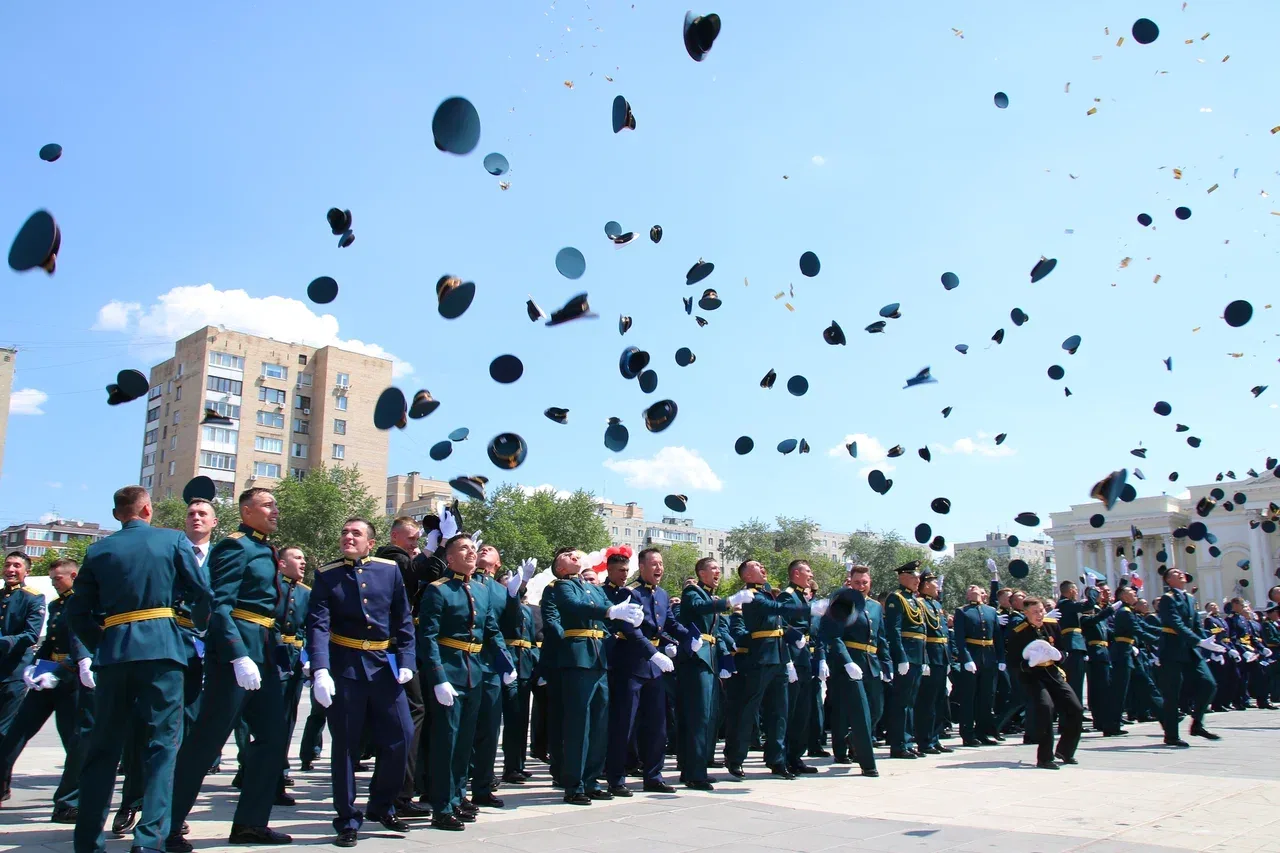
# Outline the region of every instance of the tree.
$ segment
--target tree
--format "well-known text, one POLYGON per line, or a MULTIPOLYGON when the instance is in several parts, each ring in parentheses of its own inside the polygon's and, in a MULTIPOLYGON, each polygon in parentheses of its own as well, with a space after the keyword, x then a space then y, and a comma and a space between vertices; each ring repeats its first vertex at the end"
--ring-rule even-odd
MULTIPOLYGON (((808 560, 817 577, 821 568, 824 575, 831 576, 830 559, 810 557, 820 526, 812 519, 777 516, 774 527, 754 518, 731 529, 726 537, 724 552, 727 558, 738 563, 749 560, 760 562, 765 569, 770 584, 776 588, 787 584, 787 568, 792 561, 798 559, 808 560)), ((735 566, 725 566, 723 588, 730 592, 739 588, 735 566)), ((820 589, 826 589, 824 579, 819 581, 820 589)))
POLYGON ((929 552, 925 549, 908 543, 895 531, 884 531, 877 535, 858 533, 851 534, 844 547, 844 556, 856 563, 869 566, 872 571, 872 591, 877 594, 897 589, 897 568, 914 560, 930 561, 929 552))
POLYGON ((90 537, 83 536, 70 539, 66 545, 59 548, 49 548, 43 555, 32 561, 30 576, 47 576, 54 562, 63 558, 73 559, 78 564, 83 564, 85 552, 92 541, 90 537))
POLYGON ((986 564, 987 559, 995 558, 1000 574, 1000 586, 1023 590, 1031 595, 1056 599, 1051 577, 1046 571, 1043 563, 1037 561, 1029 564, 1029 573, 1024 579, 1015 579, 1008 572, 1009 557, 998 556, 986 549, 968 549, 941 559, 935 567, 937 574, 945 576, 944 605, 949 608, 963 606, 966 587, 975 583, 985 590, 989 589, 991 579, 986 564))
POLYGON ((680 596, 687 579, 695 576, 695 566, 700 557, 697 547, 689 543, 679 542, 659 547, 663 557, 664 574, 661 586, 672 596, 680 596))
MULTIPOLYGON (((153 516, 151 524, 156 527, 179 530, 185 530, 185 521, 187 509, 187 503, 179 496, 169 496, 153 503, 153 516)), ((217 520, 211 537, 213 542, 220 540, 236 530, 240 521, 237 503, 233 498, 216 497, 213 502, 217 520)))
POLYGON ((472 501, 462 504, 460 509, 465 531, 481 530, 483 542, 496 546, 508 567, 526 558, 537 558, 540 568, 549 567, 555 551, 562 547, 573 547, 589 552, 609 546, 610 539, 593 494, 580 489, 564 499, 546 491, 539 491, 529 494, 515 484, 503 484, 490 492, 483 503, 472 501))
MULTIPOLYGON (((376 544, 385 544, 389 523, 380 510, 381 500, 370 493, 355 468, 318 466, 309 470, 301 479, 289 478, 281 481, 273 490, 279 509, 279 527, 271 539, 278 547, 291 546, 301 548, 308 561, 309 573, 319 566, 340 558, 339 537, 345 521, 352 517, 362 517, 374 524, 376 544)), ((219 519, 221 525, 223 514, 220 510, 219 519)))

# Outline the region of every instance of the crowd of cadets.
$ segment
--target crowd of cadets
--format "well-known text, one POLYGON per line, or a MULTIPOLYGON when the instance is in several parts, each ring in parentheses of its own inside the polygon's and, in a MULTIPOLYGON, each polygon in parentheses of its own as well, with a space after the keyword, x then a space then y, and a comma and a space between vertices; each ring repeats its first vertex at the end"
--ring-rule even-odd
POLYGON ((368 521, 352 518, 342 529, 339 560, 317 568, 312 588, 302 582, 307 562, 300 549, 271 542, 279 515, 270 491, 252 488, 239 497, 239 530, 213 544, 214 506, 200 498, 189 503, 185 533, 152 528, 150 496, 135 486, 114 495, 119 532, 91 546, 82 566, 60 559, 49 574, 58 597, 50 603, 24 583, 31 561, 19 551, 6 556, 0 607, 0 772, 7 801, 13 768, 27 742, 52 715, 67 755, 54 799, 53 821, 72 824, 77 853, 105 851, 105 826, 119 770, 122 802, 109 828, 117 838, 133 832, 135 849, 189 851, 187 817, 233 731, 240 748, 231 844, 273 845, 292 841, 267 825, 273 806, 291 806, 288 752, 305 683, 313 693, 298 755, 302 771, 311 771, 328 727, 336 844, 351 847, 365 818, 402 833, 426 816, 437 829, 460 831, 484 808, 503 808, 498 789, 527 783, 530 757, 544 762, 567 804, 582 805, 634 794, 628 778, 640 778, 642 791, 672 793, 667 764, 695 791, 744 778, 749 753, 760 750, 770 775, 788 780, 819 771, 805 757, 829 757, 875 778, 877 745, 893 760, 954 752, 942 739, 958 735, 962 747, 995 745, 1013 733, 1037 747, 1036 767, 1074 764, 1087 696, 1089 724, 1106 738, 1125 734, 1124 722, 1162 721, 1166 745, 1184 747, 1177 724, 1189 714, 1192 735, 1218 739, 1203 727, 1204 712, 1267 708, 1280 693, 1278 586, 1261 618, 1239 597, 1198 614, 1179 570, 1163 572, 1166 589, 1153 609, 1132 585, 1062 582, 1058 601, 1042 601, 1000 586, 993 566, 990 590, 973 584, 953 611, 939 605, 939 579, 915 561, 899 568, 897 588, 873 597, 869 568, 850 564, 844 587, 821 599, 807 562, 792 562, 786 587, 772 589, 758 561, 737 566, 742 589, 725 597, 720 564, 704 557, 675 598, 662 589, 663 555, 653 548, 637 554, 638 578, 629 578, 630 551, 611 548, 599 573, 574 548, 557 551, 537 602, 527 600, 536 560, 507 571, 497 550, 460 531, 455 509, 428 524, 398 517, 380 548, 368 521), (375 759, 366 807, 357 809, 355 774, 375 759))

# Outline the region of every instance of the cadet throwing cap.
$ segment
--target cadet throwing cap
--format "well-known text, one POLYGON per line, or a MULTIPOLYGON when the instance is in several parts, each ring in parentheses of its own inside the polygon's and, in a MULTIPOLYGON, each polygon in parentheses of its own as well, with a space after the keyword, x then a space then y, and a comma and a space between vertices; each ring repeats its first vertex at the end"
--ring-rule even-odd
POLYGON ((15 271, 23 272, 39 267, 51 275, 55 271, 57 254, 60 249, 61 234, 58 226, 53 218, 47 211, 39 210, 29 217, 13 240, 8 257, 9 266, 15 271))
POLYGON ((527 446, 524 440, 518 434, 510 433, 505 433, 495 436, 489 443, 487 453, 490 460, 496 467, 507 470, 511 470, 518 467, 524 462, 527 455, 527 446))
POLYGON ((991 338, 997 345, 1002 344, 1005 334, 1004 329, 1002 328, 996 331, 991 338))
POLYGON ((313 302, 319 304, 327 304, 333 302, 338 293, 338 284, 334 278, 327 276, 322 276, 313 280, 307 287, 308 298, 313 302))
POLYGON ((339 248, 347 248, 354 242, 355 236, 353 231, 348 230, 343 234, 341 236, 338 243, 339 248))
POLYGON ((562 307, 553 312, 545 325, 550 326, 556 326, 577 319, 587 319, 599 317, 596 313, 591 312, 588 300, 588 295, 584 292, 573 297, 562 307))
POLYGON ((954 272, 945 272, 941 277, 941 282, 945 289, 949 291, 954 289, 959 286, 960 282, 959 278, 954 272))
POLYGON ((212 479, 204 475, 200 475, 189 480, 182 492, 183 501, 188 504, 196 500, 213 501, 216 495, 216 485, 212 479))
POLYGON ((1153 220, 1151 216, 1145 213, 1140 213, 1137 218, 1138 223, 1145 227, 1150 226, 1153 220))
POLYGON ((544 411, 544 415, 555 422, 561 424, 566 424, 569 410, 564 408, 556 407, 549 407, 544 411))
POLYGON ((614 452, 621 452, 627 445, 629 438, 629 432, 617 417, 610 417, 603 440, 606 448, 614 452))
POLYGON ((714 40, 718 37, 721 26, 720 16, 713 13, 708 15, 695 17, 690 10, 684 18, 683 31, 684 44, 687 52, 694 61, 701 62, 713 46, 714 40))
POLYGON ((801 255, 799 262, 801 274, 807 277, 814 277, 820 272, 820 262, 816 254, 810 251, 807 251, 801 255))
POLYGON ((700 259, 689 269, 686 275, 686 285, 692 285, 700 282, 707 278, 714 270, 714 264, 700 259))
POLYGON ((445 274, 439 279, 436 286, 438 303, 438 312, 444 319, 457 319, 469 308, 474 298, 476 288, 473 282, 464 282, 459 278, 445 274))
POLYGON ((735 452, 739 455, 745 455, 751 452, 754 448, 754 441, 748 436, 741 436, 736 441, 734 446, 735 452))
POLYGON ((450 480, 450 486, 469 498, 481 502, 485 501, 485 487, 489 479, 479 475, 460 476, 450 480))
POLYGON ((465 427, 461 427, 450 432, 448 436, 451 441, 456 442, 467 440, 469 433, 469 429, 465 427))
POLYGON ((899 303, 891 303, 881 308, 879 312, 880 316, 887 319, 899 319, 901 316, 899 303))
POLYGON ((556 269, 565 277, 574 280, 580 278, 585 272, 585 259, 581 252, 573 247, 563 247, 557 254, 555 258, 556 269))
POLYGON ((619 371, 623 378, 629 380, 635 379, 647 366, 650 361, 650 354, 632 345, 623 350, 619 360, 619 371))
POLYGON ((513 354, 504 354, 494 359, 489 366, 490 376, 497 382, 503 384, 513 383, 522 377, 524 368, 520 359, 513 354))
POLYGON ((1177 219, 1185 221, 1191 217, 1191 209, 1185 206, 1181 206, 1175 209, 1175 215, 1177 219))
POLYGON ((996 107, 1000 109, 1006 109, 1009 103, 1009 99, 1006 93, 1002 92, 996 92, 993 98, 993 101, 996 107))
POLYGON ((488 173, 494 176, 500 176, 506 173, 510 167, 507 158, 500 153, 494 152, 485 156, 483 163, 484 167, 488 173))
POLYGON ((1170 403, 1163 401, 1158 401, 1155 405, 1153 410, 1157 415, 1164 416, 1171 414, 1172 409, 1170 403))
POLYGON ((1102 527, 1105 523, 1105 516, 1100 513, 1092 515, 1089 520, 1090 526, 1096 529, 1102 527))
POLYGON ((604 230, 607 237, 614 238, 619 237, 622 233, 622 228, 619 222, 611 220, 605 223, 604 230))
POLYGON ((631 316, 627 315, 620 315, 619 320, 618 327, 620 335, 625 335, 627 331, 631 328, 633 322, 631 316))
POLYGON ((1029 316, 1019 308, 1014 307, 1010 314, 1012 322, 1019 327, 1029 320, 1029 316))
POLYGON ((1050 259, 1042 257, 1034 266, 1031 272, 1031 283, 1036 283, 1048 276, 1054 269, 1057 263, 1057 259, 1050 259))
POLYGON ((1029 573, 1029 567, 1027 563, 1021 559, 1015 559, 1010 561, 1008 568, 1009 574, 1016 579, 1024 579, 1029 573))
POLYGON ((1020 541, 1016 535, 1010 535, 1007 539, 1007 544, 1011 547, 1016 547, 1020 541))
POLYGON ((39 153, 40 159, 46 162, 56 162, 62 156, 62 145, 55 143, 48 143, 40 148, 39 153))
POLYGON ((656 244, 660 242, 664 231, 660 225, 654 225, 650 231, 650 238, 652 242, 656 244))
POLYGON ((374 413, 374 425, 381 430, 388 430, 394 427, 403 427, 407 422, 407 404, 403 393, 399 388, 389 387, 381 393, 376 403, 374 413))
POLYGON ((1040 522, 1039 516, 1032 512, 1021 512, 1014 519, 1017 523, 1031 527, 1038 526, 1040 522))
POLYGON ((782 441, 777 445, 777 449, 781 454, 786 455, 794 451, 798 445, 798 441, 793 438, 789 438, 782 441))
POLYGON ((915 540, 920 544, 927 544, 932 535, 931 527, 926 523, 922 523, 917 525, 914 531, 915 540))
POLYGON ((118 372, 115 384, 119 387, 120 394, 124 397, 124 402, 130 401, 144 397, 149 392, 149 384, 145 375, 136 369, 127 369, 118 372))
POLYGON ((775 383, 777 377, 776 370, 771 368, 762 379, 760 382, 760 387, 771 390, 775 383))
POLYGON ((459 155, 469 154, 476 146, 480 136, 480 121, 477 111, 469 101, 461 97, 452 97, 443 101, 437 108, 432 120, 432 131, 435 145, 438 150, 459 155))
POLYGON ((1065 375, 1065 369, 1058 365, 1053 365, 1047 370, 1047 374, 1050 379, 1057 381, 1063 379, 1065 375))
POLYGON ((940 497, 933 499, 930 505, 932 510, 936 513, 945 515, 948 514, 951 508, 951 503, 949 499, 944 497, 940 497))
POLYGON ((326 218, 333 236, 342 236, 352 228, 353 220, 351 211, 334 207, 327 211, 326 218))
POLYGON ((934 537, 929 546, 932 551, 939 552, 944 551, 946 547, 946 540, 940 535, 934 537))
POLYGON ((718 309, 722 303, 718 296, 718 293, 713 289, 706 289, 698 303, 699 308, 703 310, 710 311, 718 309))

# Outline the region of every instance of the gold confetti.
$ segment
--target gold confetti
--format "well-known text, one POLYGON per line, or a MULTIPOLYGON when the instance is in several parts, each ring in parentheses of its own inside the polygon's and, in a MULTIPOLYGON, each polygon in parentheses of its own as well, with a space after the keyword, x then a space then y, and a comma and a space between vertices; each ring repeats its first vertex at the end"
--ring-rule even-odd
POLYGON ((1244 353, 1240 352, 1241 353, 1228 353, 1229 356, 1233 358, 1238 358, 1236 359, 1243 357, 1244 353))
POLYGON ((565 80, 563 84, 566 88, 570 89, 574 89, 574 83, 570 80, 565 80))
POLYGON ((1219 186, 1220 185, 1216 183, 1209 188, 1208 187, 1207 193, 1211 193, 1216 190, 1219 186))
POLYGON ((1230 55, 1226 55, 1221 61, 1221 62, 1225 63, 1230 57, 1230 55))
POLYGON ((1121 47, 1123 44, 1125 40, 1123 36, 1120 36, 1116 44, 1116 47, 1121 47))
POLYGON ((1273 135, 1279 132, 1280 132, 1280 126, 1276 126, 1271 129, 1270 133, 1273 135))
POLYGON ((793 306, 788 302, 789 303, 784 303, 788 311, 793 312, 795 310, 793 306))
POLYGON ((1202 41, 1206 40, 1210 35, 1210 34, 1211 33, 1207 32, 1201 36, 1200 39, 1202 41))
POLYGON ((774 298, 775 300, 780 299, 786 295, 786 291, 781 291, 776 294, 775 294, 774 298))
POLYGON ((1280 216, 1280 211, 1270 211, 1271 215, 1273 215, 1280 216))
POLYGON ((1173 168, 1173 175, 1175 180, 1180 180, 1183 174, 1182 169, 1178 168, 1173 168))
POLYGON ((1156 274, 1153 279, 1153 283, 1159 283, 1161 276, 1160 274, 1156 274))
POLYGON ((1064 89, 1064 93, 1069 93, 1071 83, 1068 81, 1065 85, 1064 89))
POLYGON ((1126 257, 1121 260, 1119 267, 1121 269, 1126 269, 1132 261, 1132 257, 1126 257))
POLYGON ((952 27, 954 28, 951 28, 954 35, 962 39, 964 38, 963 30, 952 27))
POLYGON ((1201 327, 1197 326, 1192 329, 1192 333, 1196 333, 1201 330, 1201 327))
POLYGON ((1086 115, 1093 115, 1097 113, 1097 109, 1096 107, 1092 107, 1087 111, 1086 115))
POLYGON ((508 190, 511 185, 509 181, 500 181, 499 186, 500 190, 504 191, 508 190))
POLYGON ((1194 43, 1194 39, 1186 39, 1185 41, 1184 39, 1184 44, 1192 44, 1194 43))

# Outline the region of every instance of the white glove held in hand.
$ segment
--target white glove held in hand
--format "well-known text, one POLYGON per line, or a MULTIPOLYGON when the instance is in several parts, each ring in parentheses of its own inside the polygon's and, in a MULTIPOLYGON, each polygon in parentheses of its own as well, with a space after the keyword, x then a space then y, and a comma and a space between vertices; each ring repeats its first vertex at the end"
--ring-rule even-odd
POLYGON ((817 676, 819 680, 825 682, 830 676, 829 666, 825 660, 819 660, 818 665, 817 676))
POLYGON ((810 613, 812 616, 821 617, 827 613, 830 604, 829 599, 824 598, 822 599, 816 599, 810 603, 810 613))
POLYGON ((986 561, 986 566, 990 576, 993 580, 999 578, 999 573, 997 565, 994 559, 988 558, 986 561))
POLYGON ((1055 608, 1046 613, 1046 618, 1053 619, 1055 620, 1060 619, 1061 615, 1059 610, 1055 608))
POLYGON ((786 666, 786 672, 789 683, 796 683, 799 679, 794 662, 788 662, 786 666))
POLYGON ((881 680, 886 683, 891 683, 893 679, 892 673, 886 668, 882 668, 880 675, 881 680))
POLYGON ((931 673, 931 667, 927 664, 923 664, 921 670, 921 676, 929 676, 931 673))
POLYGON ((671 673, 674 669, 674 664, 670 657, 661 652, 655 652, 650 661, 655 664, 661 673, 671 673))
POLYGON ((521 572, 514 572, 508 580, 505 585, 508 596, 512 598, 518 597, 521 586, 524 580, 521 572))
POLYGON ((454 701, 458 694, 455 688, 449 682, 445 682, 434 686, 434 694, 438 703, 445 707, 449 707, 453 705, 454 701))
POLYGON ((908 674, 910 670, 910 662, 902 662, 897 665, 898 674, 904 676, 908 674))
POLYGON ((336 686, 327 669, 320 669, 313 672, 313 694, 316 702, 326 709, 331 706, 336 692, 336 686))
POLYGON ((998 672, 1006 672, 1008 666, 1003 661, 998 664, 998 672))
POLYGON ((703 647, 704 642, 699 634, 692 637, 690 644, 690 650, 692 653, 696 653, 703 647))
POLYGON ((35 665, 28 665, 23 671, 23 679, 25 686, 29 689, 37 689, 34 677, 35 665))
POLYGON ((997 619, 999 626, 1006 626, 1009 621, 1009 616, 1006 614, 998 614, 997 619))
POLYGON ((1226 653, 1233 661, 1239 662, 1241 659, 1241 655, 1237 650, 1233 649, 1228 649, 1226 653))
POLYGON ((538 562, 536 558, 527 558, 520 563, 520 575, 526 582, 531 579, 536 574, 538 562))
POLYGON ((1205 638, 1198 643, 1199 647, 1215 653, 1221 653, 1227 650, 1225 647, 1221 645, 1211 638, 1205 638))
POLYGON ((51 689, 57 685, 58 681, 57 676, 51 672, 45 672, 34 678, 34 684, 33 689, 37 691, 51 689))
POLYGON ((232 664, 237 684, 243 689, 251 691, 261 689, 261 679, 260 672, 256 663, 248 656, 233 659, 232 664))
POLYGON ((797 650, 801 650, 805 649, 808 644, 808 639, 802 636, 794 642, 794 645, 797 650))
POLYGON ((78 661, 79 677, 80 681, 83 686, 88 689, 94 689, 96 686, 96 681, 92 669, 92 660, 89 658, 85 658, 78 661))
POLYGON ((663 649, 664 654, 669 658, 674 659, 678 653, 678 647, 673 644, 667 644, 663 649))
POLYGON ((458 521, 448 509, 444 509, 441 514, 439 530, 442 541, 446 541, 456 535, 459 531, 458 521))
POLYGON ((730 606, 734 607, 738 607, 752 600, 755 595, 755 591, 750 589, 742 589, 728 597, 727 601, 730 606))
POLYGON ((967 662, 963 665, 964 670, 969 673, 976 673, 977 669, 976 663, 971 660, 967 662))
POLYGON ((733 675, 728 670, 720 669, 717 676, 721 679, 728 679, 733 675))
POLYGON ((513 669, 502 676, 502 682, 504 685, 508 685, 514 682, 518 678, 518 673, 513 669))
POLYGON ((441 535, 439 530, 432 530, 428 532, 423 545, 423 549, 425 553, 434 554, 439 548, 441 541, 441 535))
POLYGON ((627 622, 634 627, 639 626, 643 621, 643 610, 641 606, 632 602, 624 602, 610 607, 607 612, 607 618, 627 622))
POLYGON ((304 679, 310 678, 311 674, 311 665, 309 660, 303 662, 302 667, 302 672, 304 679))
POLYGON ((413 670, 401 667, 398 671, 397 682, 402 685, 407 683, 412 680, 414 674, 413 670))
POLYGON ((849 662, 843 666, 847 676, 852 680, 859 681, 863 678, 863 672, 856 662, 849 662))

